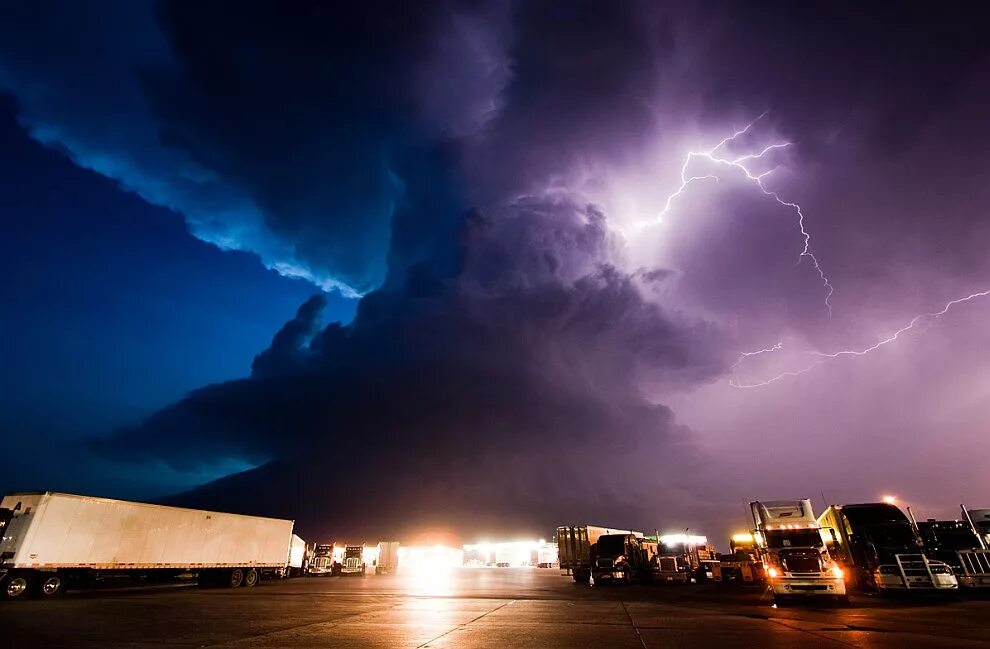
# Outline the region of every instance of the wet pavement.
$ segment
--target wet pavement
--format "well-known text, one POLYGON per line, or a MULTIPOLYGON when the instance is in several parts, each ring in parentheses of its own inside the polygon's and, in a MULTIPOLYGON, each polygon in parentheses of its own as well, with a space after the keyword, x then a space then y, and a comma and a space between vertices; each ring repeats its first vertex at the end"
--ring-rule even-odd
POLYGON ((990 601, 953 598, 910 601, 855 597, 851 606, 824 604, 774 608, 761 591, 713 584, 615 587, 578 586, 555 570, 468 568, 442 572, 344 578, 303 578, 232 590, 185 587, 70 593, 58 600, 0 602, 0 647, 25 647, 509 647, 762 647, 973 647, 990 645, 990 601))

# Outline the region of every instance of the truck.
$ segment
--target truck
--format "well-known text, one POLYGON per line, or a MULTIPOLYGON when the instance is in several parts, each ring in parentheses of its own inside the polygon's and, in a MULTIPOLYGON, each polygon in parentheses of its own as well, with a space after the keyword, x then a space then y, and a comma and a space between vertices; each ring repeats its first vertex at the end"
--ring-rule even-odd
POLYGON ((653 579, 662 582, 679 582, 686 583, 706 580, 714 575, 714 566, 717 562, 715 549, 707 543, 707 539, 702 536, 679 534, 661 535, 644 537, 651 544, 645 546, 651 556, 651 570, 653 579))
POLYGON ((32 596, 52 599, 70 588, 85 587, 99 580, 119 576, 168 579, 186 573, 195 574, 201 585, 255 586, 262 576, 282 575, 287 568, 294 521, 200 510, 54 492, 17 492, 6 494, 0 501, 0 521, 4 532, 0 544, 0 595, 10 599, 32 596))
POLYGON ((363 576, 366 574, 365 551, 365 544, 359 545, 349 545, 345 546, 343 560, 339 570, 341 575, 359 575, 363 576))
POLYGON ((375 570, 375 574, 390 574, 398 568, 399 541, 381 541, 378 545, 378 556, 376 561, 375 570))
POLYGON ((604 534, 599 536, 597 540, 591 547, 591 576, 595 584, 609 581, 629 584, 635 581, 648 581, 651 576, 651 560, 656 554, 657 543, 645 541, 642 536, 631 532, 618 534, 604 534))
POLYGON ((903 591, 952 591, 958 589, 958 583, 949 566, 942 561, 930 559, 925 555, 923 542, 916 529, 901 510, 893 503, 862 503, 864 504, 831 505, 819 516, 818 522, 826 536, 828 550, 844 572, 848 585, 857 590, 884 593, 903 591))
POLYGON ((746 532, 741 532, 731 535, 729 544, 730 552, 719 556, 717 561, 712 567, 712 580, 718 582, 732 582, 742 584, 760 584, 765 582, 766 574, 762 563, 759 559, 754 534, 746 532))
MULTIPOLYGON (((578 583, 588 583, 591 576, 592 562, 591 557, 591 548, 602 535, 615 534, 629 534, 634 532, 590 525, 579 526, 562 526, 557 528, 556 536, 561 574, 572 576, 573 580, 578 583)), ((641 533, 633 533, 641 537, 641 533)))
POLYGON ((328 544, 316 544, 312 552, 312 556, 307 567, 307 574, 313 576, 327 576, 337 574, 339 566, 335 562, 335 543, 328 544))
POLYGON ((758 554, 762 563, 775 600, 782 601, 787 598, 830 595, 844 602, 848 599, 844 578, 844 571, 832 558, 826 546, 810 499, 776 501, 755 501, 749 504, 755 526, 754 537, 758 554))
POLYGON ((918 523, 911 517, 923 541, 925 554, 929 559, 941 561, 950 566, 961 588, 990 588, 990 553, 964 506, 961 506, 965 520, 940 520, 931 519, 918 523))

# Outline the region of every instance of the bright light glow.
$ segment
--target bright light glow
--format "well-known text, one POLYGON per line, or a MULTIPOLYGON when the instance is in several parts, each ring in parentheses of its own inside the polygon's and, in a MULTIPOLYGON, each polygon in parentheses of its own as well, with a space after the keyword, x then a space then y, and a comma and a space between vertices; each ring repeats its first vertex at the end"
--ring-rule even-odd
POLYGON ((767 573, 770 578, 775 578, 779 576, 779 573, 777 569, 773 567, 769 567, 771 568, 768 568, 767 573))
POLYGON ((835 565, 831 568, 831 572, 833 576, 839 579, 844 579, 844 572, 839 566, 835 565))
POLYGON ((411 592, 423 595, 451 595, 454 589, 454 569, 463 564, 463 550, 456 548, 436 545, 419 547, 411 546, 400 546, 398 552, 398 572, 406 581, 411 592))
POLYGON ((891 495, 884 495, 882 499, 883 502, 887 504, 894 505, 896 504, 897 500, 895 496, 891 495))
POLYGON ((660 536, 659 541, 665 545, 703 545, 707 544, 707 536, 691 535, 680 533, 676 533, 674 534, 668 534, 660 536))
POLYGON ((754 543, 754 538, 751 533, 737 533, 732 535, 731 540, 735 543, 754 543))
POLYGON ((543 539, 535 541, 485 542, 474 544, 464 544, 463 549, 465 560, 472 564, 497 565, 514 567, 538 564, 552 564, 558 561, 557 547, 556 543, 548 543, 543 539))

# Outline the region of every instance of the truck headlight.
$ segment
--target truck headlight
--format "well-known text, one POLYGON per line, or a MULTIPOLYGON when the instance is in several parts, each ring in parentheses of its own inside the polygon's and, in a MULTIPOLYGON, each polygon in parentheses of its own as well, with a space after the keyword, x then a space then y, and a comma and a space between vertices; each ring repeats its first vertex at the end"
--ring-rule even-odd
POLYGON ((833 565, 830 570, 831 574, 838 579, 844 579, 844 572, 841 567, 837 566, 838 565, 833 565))
POLYGON ((772 567, 771 567, 767 569, 767 573, 770 578, 775 578, 779 576, 779 572, 776 568, 772 567))

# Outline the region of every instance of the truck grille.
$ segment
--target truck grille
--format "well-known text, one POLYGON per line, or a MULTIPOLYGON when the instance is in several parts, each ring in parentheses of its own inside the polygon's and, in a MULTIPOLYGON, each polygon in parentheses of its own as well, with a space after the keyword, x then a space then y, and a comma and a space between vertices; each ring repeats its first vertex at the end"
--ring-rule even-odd
POLYGON ((820 556, 816 553, 806 553, 796 554, 791 554, 781 555, 782 562, 786 570, 793 573, 817 573, 821 571, 821 565, 820 556))
POLYGON ((962 567, 966 575, 983 575, 990 574, 990 551, 986 550, 969 550, 957 552, 962 567))
POLYGON ((661 572, 677 572, 677 563, 676 559, 672 558, 660 558, 659 563, 659 567, 661 572))
POLYGON ((606 558, 596 559, 596 566, 599 568, 612 568, 614 563, 612 559, 606 558))

